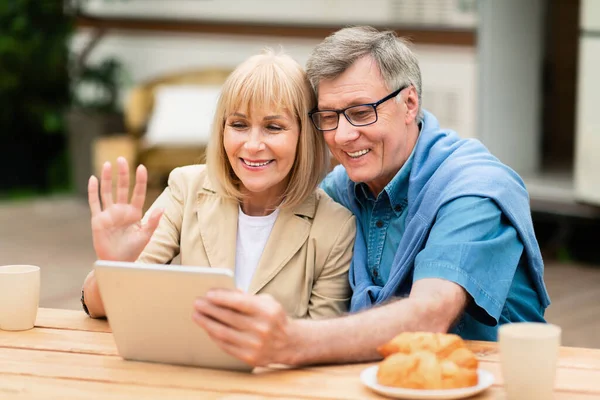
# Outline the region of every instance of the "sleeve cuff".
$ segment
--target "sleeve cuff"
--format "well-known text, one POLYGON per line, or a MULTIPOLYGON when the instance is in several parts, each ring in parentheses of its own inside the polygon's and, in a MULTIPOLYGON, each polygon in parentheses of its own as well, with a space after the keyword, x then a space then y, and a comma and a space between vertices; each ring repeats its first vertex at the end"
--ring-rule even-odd
POLYGON ((425 263, 415 267, 413 278, 415 282, 422 279, 431 278, 442 279, 453 282, 461 286, 472 297, 473 302, 468 305, 466 311, 477 320, 486 325, 493 326, 497 325, 503 308, 503 304, 486 292, 479 282, 471 277, 464 271, 456 266, 442 263, 425 263))

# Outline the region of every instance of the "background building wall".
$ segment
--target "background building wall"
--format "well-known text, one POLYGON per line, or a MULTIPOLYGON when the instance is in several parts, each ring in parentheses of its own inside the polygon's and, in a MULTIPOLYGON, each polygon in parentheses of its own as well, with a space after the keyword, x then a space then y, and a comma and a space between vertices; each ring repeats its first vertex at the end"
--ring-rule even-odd
MULTIPOLYGON (((467 0, 373 0, 368 2, 352 0, 291 0, 276 3, 270 0, 243 2, 231 0, 175 0, 167 2, 153 2, 151 7, 143 0, 109 1, 90 0, 88 11, 96 15, 141 18, 158 18, 217 20, 287 24, 364 24, 396 26, 409 22, 415 26, 444 26, 458 28, 473 28, 476 24, 475 2, 467 0)), ((200 34, 190 33, 128 32, 109 31, 90 55, 90 62, 99 62, 107 57, 116 57, 124 63, 129 75, 128 86, 163 75, 185 70, 208 67, 234 67, 248 57, 259 52, 265 47, 282 48, 304 66, 314 46, 322 39, 278 37, 200 34)), ((443 46, 414 44, 413 47, 419 58, 423 76, 423 102, 425 108, 435 113, 443 126, 457 131, 462 137, 476 137, 475 124, 477 62, 475 48, 466 46, 443 46)), ((73 38, 72 48, 77 51, 91 38, 91 30, 83 29, 73 38)))

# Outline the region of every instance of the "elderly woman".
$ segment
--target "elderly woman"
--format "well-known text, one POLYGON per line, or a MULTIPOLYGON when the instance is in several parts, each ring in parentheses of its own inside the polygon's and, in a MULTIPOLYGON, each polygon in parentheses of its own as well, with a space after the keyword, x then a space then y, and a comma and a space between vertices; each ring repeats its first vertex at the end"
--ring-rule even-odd
MULTIPOLYGON (((224 83, 214 119, 206 164, 177 168, 170 174, 168 186, 141 221, 148 173, 142 165, 138 167, 131 202, 128 202, 129 182, 127 161, 122 158, 117 161, 118 175, 116 197, 113 202, 110 162, 103 166, 100 200, 98 194, 98 180, 92 176, 89 181, 89 199, 94 248, 99 259, 166 264, 180 253, 182 265, 230 268, 234 272, 237 288, 251 294, 269 294, 284 307, 290 318, 322 318, 346 312, 350 295, 348 276, 355 234, 355 219, 348 210, 334 202, 317 186, 328 168, 329 155, 323 136, 314 129, 307 116, 316 101, 302 67, 288 56, 269 51, 252 57, 237 67, 224 83)), ((82 297, 84 307, 92 317, 103 317, 105 312, 93 271, 85 279, 82 297)))

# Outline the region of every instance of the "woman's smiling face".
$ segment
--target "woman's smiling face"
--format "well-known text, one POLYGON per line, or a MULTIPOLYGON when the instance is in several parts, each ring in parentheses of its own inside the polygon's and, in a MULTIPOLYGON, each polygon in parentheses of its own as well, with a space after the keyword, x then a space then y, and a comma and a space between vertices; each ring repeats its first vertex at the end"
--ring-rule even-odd
POLYGON ((255 109, 240 109, 233 112, 226 118, 223 136, 224 148, 232 169, 243 185, 242 190, 251 195, 282 196, 285 192, 289 179, 289 175, 295 161, 300 131, 300 125, 296 118, 286 109, 274 107, 255 109))

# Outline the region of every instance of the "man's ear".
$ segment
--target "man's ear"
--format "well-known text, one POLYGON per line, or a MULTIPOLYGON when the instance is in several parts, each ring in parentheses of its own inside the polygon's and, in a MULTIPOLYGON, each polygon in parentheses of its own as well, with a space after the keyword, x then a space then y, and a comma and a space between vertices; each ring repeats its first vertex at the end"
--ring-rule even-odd
POLYGON ((407 125, 415 121, 418 117, 419 104, 419 100, 417 92, 414 86, 409 86, 408 90, 405 98, 406 110, 405 122, 407 125))

